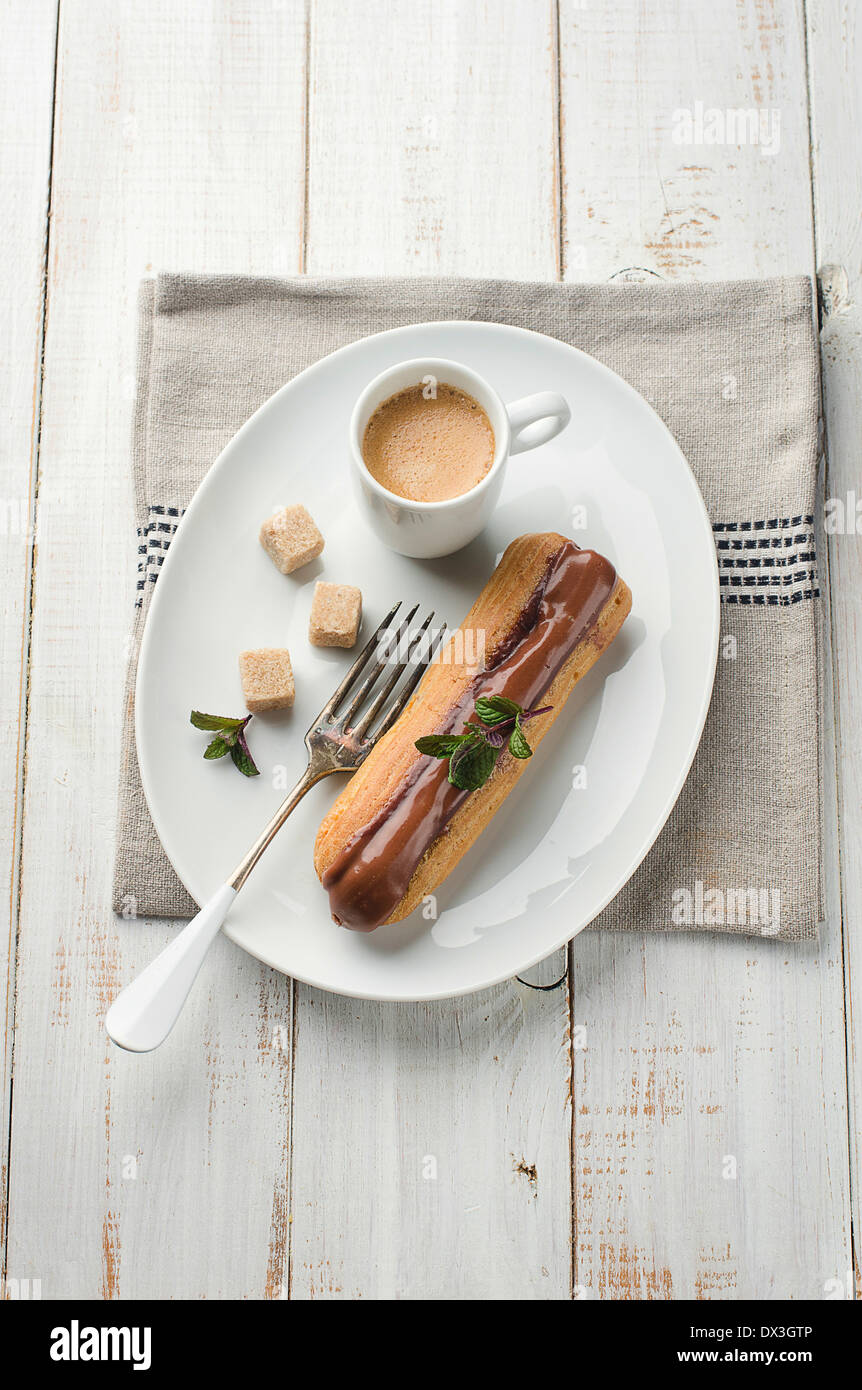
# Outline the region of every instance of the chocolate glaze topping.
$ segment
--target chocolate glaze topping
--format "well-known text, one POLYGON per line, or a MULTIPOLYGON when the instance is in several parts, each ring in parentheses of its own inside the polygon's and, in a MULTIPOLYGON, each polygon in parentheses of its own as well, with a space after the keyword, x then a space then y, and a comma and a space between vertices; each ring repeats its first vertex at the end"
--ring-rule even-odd
MULTIPOLYGON (((477 675, 443 722, 429 733, 461 732, 479 696, 504 695, 526 708, 537 706, 567 659, 596 622, 617 580, 615 570, 603 557, 567 541, 550 559, 545 575, 525 606, 513 631, 495 651, 490 666, 477 675)), ((386 921, 403 897, 422 856, 469 794, 448 783, 448 762, 417 754, 417 762, 393 798, 350 840, 322 877, 335 921, 356 930, 371 931, 386 921)))

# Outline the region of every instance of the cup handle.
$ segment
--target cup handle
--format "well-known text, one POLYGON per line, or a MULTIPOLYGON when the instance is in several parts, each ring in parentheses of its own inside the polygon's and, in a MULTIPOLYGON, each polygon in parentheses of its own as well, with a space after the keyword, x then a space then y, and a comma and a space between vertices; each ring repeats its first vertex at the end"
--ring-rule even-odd
POLYGON ((537 447, 553 439, 569 422, 571 414, 568 404, 562 396, 555 392, 545 391, 525 397, 506 406, 511 431, 510 454, 514 455, 537 447))

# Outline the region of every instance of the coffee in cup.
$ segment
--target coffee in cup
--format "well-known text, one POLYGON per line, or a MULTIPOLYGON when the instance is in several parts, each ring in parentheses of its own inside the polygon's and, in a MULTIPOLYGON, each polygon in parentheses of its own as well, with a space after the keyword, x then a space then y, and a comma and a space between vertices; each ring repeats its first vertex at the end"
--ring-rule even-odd
MULTIPOLYGON (((406 360, 385 369, 366 386, 355 403, 349 426, 349 458, 360 514, 380 542, 403 555, 419 559, 431 559, 453 553, 472 541, 489 521, 499 498, 509 457, 533 449, 554 438, 567 424, 571 415, 564 397, 553 391, 541 391, 506 405, 492 385, 474 370, 449 358, 427 357, 406 360)), ((399 338, 408 330, 393 330, 399 338)))
POLYGON ((411 501, 438 502, 461 496, 476 487, 488 474, 494 461, 496 442, 493 428, 485 410, 471 394, 456 386, 430 377, 395 393, 379 404, 367 423, 362 443, 362 456, 369 473, 386 490, 411 501))

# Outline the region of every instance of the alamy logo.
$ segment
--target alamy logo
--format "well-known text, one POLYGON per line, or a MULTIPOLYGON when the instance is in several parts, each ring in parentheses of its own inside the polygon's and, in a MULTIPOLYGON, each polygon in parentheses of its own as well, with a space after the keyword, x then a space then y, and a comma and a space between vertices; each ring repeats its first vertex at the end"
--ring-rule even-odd
POLYGON ((151 1365, 151 1329, 147 1327, 142 1328, 81 1326, 78 1320, 72 1320, 69 1327, 58 1326, 52 1329, 50 1355, 54 1361, 132 1361, 134 1370, 149 1370, 151 1365))
POLYGON ((763 935, 776 935, 780 928, 780 889, 753 888, 705 889, 702 881, 696 880, 693 891, 686 888, 675 889, 672 895, 672 921, 679 926, 705 925, 710 926, 751 926, 760 927, 763 935))
POLYGON ((446 635, 445 629, 432 627, 425 630, 407 630, 402 633, 399 629, 386 630, 381 634, 375 654, 378 660, 388 664, 407 664, 418 666, 427 661, 430 654, 436 654, 440 665, 456 664, 479 668, 485 661, 485 643, 486 633, 484 629, 461 628, 451 634, 448 641, 440 646, 441 641, 446 635))
POLYGON ((828 498, 825 503, 824 530, 827 535, 846 534, 862 534, 862 497, 858 497, 855 490, 850 490, 845 497, 828 498))
POLYGON ((692 108, 677 108, 672 115, 672 141, 680 145, 759 145, 762 156, 775 156, 780 149, 780 111, 776 109, 756 108, 728 108, 706 107, 702 101, 696 101, 692 108))

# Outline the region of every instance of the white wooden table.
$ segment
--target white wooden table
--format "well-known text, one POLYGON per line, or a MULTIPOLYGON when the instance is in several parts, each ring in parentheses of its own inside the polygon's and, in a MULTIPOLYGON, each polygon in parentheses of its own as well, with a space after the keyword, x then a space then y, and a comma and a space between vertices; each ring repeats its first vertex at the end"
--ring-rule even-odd
POLYGON ((152 269, 293 273, 460 273, 599 281, 634 265, 676 280, 825 271, 824 364, 831 496, 860 487, 862 34, 853 0, 315 0, 0 0, 0 232, 3 671, 0 713, 1 856, 10 922, 0 945, 6 990, 1 1139, 8 1297, 38 1280, 42 1298, 824 1298, 853 1296, 852 1212, 859 1232, 860 1031, 849 1001, 862 966, 860 537, 849 533, 822 542, 826 921, 817 947, 727 938, 584 935, 572 945, 567 985, 542 993, 514 983, 455 1002, 398 1007, 343 1000, 282 979, 223 941, 169 1046, 146 1058, 110 1048, 100 1022, 114 992, 172 936, 171 923, 117 923, 109 905, 122 689, 136 558, 128 464, 137 281, 152 269), (674 112, 697 106, 779 112, 780 146, 674 143, 674 112))

